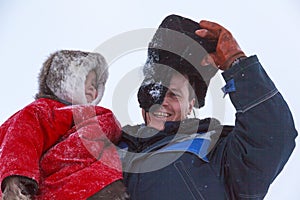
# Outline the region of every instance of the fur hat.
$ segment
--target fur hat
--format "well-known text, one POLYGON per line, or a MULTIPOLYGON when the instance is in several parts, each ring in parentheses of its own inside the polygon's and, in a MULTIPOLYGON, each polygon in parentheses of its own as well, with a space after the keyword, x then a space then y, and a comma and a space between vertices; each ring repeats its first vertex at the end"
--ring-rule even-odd
POLYGON ((217 69, 212 66, 201 66, 200 64, 203 58, 207 53, 214 52, 216 47, 216 42, 201 38, 195 34, 196 30, 200 29, 199 23, 193 21, 189 19, 176 15, 169 15, 163 20, 149 44, 148 49, 147 61, 144 66, 143 71, 145 77, 139 90, 138 96, 139 105, 147 111, 152 104, 162 104, 170 79, 172 74, 171 71, 175 70, 182 74, 187 75, 196 95, 196 100, 195 107, 200 107, 204 106, 204 101, 210 80, 216 73, 217 69), (151 93, 156 94, 154 97, 151 97, 151 93))
POLYGON ((108 76, 108 69, 106 61, 103 56, 98 53, 87 52, 72 50, 60 50, 50 55, 50 56, 44 63, 41 69, 39 76, 39 91, 36 95, 36 98, 50 98, 61 101, 65 103, 74 104, 86 104, 87 100, 85 94, 85 83, 86 77, 91 70, 95 70, 97 77, 97 87, 98 95, 95 100, 90 104, 97 105, 101 100, 104 92, 105 86, 108 76))

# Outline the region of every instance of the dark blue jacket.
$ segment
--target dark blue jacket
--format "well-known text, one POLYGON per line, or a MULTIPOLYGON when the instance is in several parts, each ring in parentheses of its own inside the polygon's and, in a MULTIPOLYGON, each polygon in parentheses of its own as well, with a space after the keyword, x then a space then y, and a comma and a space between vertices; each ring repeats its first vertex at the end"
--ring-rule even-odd
POLYGON ((267 192, 270 185, 282 169, 289 158, 295 146, 295 139, 297 135, 291 113, 288 106, 279 92, 260 64, 256 56, 252 56, 235 65, 222 74, 227 84, 223 90, 229 93, 232 102, 236 109, 236 119, 234 127, 222 126, 212 119, 201 120, 190 119, 180 122, 167 122, 163 131, 158 131, 152 128, 141 126, 127 126, 123 128, 123 134, 120 147, 125 148, 120 151, 123 156, 124 180, 132 199, 154 200, 163 199, 181 199, 185 200, 194 199, 216 200, 229 199, 263 199, 267 192))

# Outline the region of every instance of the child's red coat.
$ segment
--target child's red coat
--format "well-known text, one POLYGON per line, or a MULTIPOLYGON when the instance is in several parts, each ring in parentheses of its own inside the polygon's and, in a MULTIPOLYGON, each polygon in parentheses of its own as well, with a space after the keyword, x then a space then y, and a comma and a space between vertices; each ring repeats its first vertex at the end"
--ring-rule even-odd
POLYGON ((39 193, 35 199, 85 199, 111 183, 122 178, 121 162, 120 162, 117 151, 113 143, 118 141, 120 134, 120 124, 115 118, 110 110, 97 106, 86 106, 82 105, 66 106, 59 102, 49 99, 40 99, 35 101, 9 118, 0 128, 0 181, 2 182, 5 177, 12 175, 19 175, 28 177, 37 181, 39 188, 39 193))

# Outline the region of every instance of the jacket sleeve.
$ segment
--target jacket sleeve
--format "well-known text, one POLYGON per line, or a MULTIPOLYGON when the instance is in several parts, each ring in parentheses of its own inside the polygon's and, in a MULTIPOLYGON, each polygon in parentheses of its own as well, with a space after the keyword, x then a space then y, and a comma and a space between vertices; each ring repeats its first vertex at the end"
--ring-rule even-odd
POLYGON ((225 91, 229 91, 230 98, 236 110, 236 117, 235 126, 233 130, 220 145, 223 147, 222 152, 222 161, 224 169, 224 178, 229 193, 233 199, 263 199, 267 192, 269 186, 282 169, 289 158, 295 146, 295 139, 297 135, 291 113, 288 106, 279 92, 260 64, 256 56, 252 56, 240 62, 222 74, 226 82, 225 91))
POLYGON ((1 152, 0 156, 1 168, 1 183, 5 177, 15 175, 28 177, 38 182, 40 177, 38 163, 39 165, 39 157, 41 156, 43 145, 43 137, 41 133, 41 129, 39 127, 39 121, 34 111, 28 107, 26 107, 20 111, 10 118, 1 128, 1 133, 3 136, 3 140, 1 144, 1 152))
MULTIPOLYGON (((57 119, 55 117, 52 107, 42 100, 38 100, 27 106, 8 119, 0 128, 0 166, 1 164, 0 173, 1 183, 8 176, 16 175, 30 178, 39 183, 40 177, 39 161, 44 151, 55 143, 65 132, 63 129, 68 129, 71 124, 63 123, 61 119, 57 119), (54 124, 60 124, 58 126, 54 124), (55 122, 55 120, 60 120, 55 122)), ((69 119, 64 121, 70 121, 69 119)))

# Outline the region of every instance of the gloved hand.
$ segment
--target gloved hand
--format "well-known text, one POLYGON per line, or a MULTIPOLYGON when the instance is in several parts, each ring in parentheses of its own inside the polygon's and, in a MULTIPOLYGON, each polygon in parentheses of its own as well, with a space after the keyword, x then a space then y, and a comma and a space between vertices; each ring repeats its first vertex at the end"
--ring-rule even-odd
MULTIPOLYGON (((238 44, 230 32, 226 29, 220 25, 216 23, 204 20, 202 20, 199 24, 202 29, 196 30, 195 33, 199 36, 206 39, 215 40, 217 41, 217 45, 216 50, 215 52, 209 54, 214 61, 218 68, 222 70, 226 70, 230 68, 231 65, 237 58, 246 57, 244 53, 240 48, 238 44)), ((209 59, 208 58, 208 62, 213 65, 209 59)))
POLYGON ((3 200, 31 200, 34 194, 36 193, 37 189, 37 183, 33 180, 25 177, 19 176, 12 176, 5 178, 5 179, 3 183, 4 187, 2 197, 3 200))
POLYGON ((129 198, 129 196, 126 191, 126 187, 124 185, 122 181, 118 180, 119 181, 116 181, 107 186, 106 187, 95 194, 87 199, 88 200, 128 200, 129 198))

